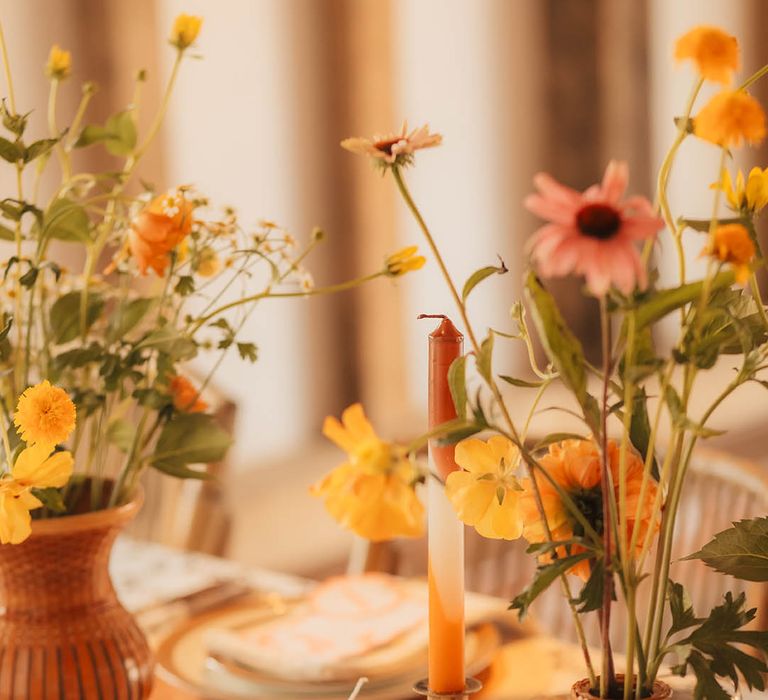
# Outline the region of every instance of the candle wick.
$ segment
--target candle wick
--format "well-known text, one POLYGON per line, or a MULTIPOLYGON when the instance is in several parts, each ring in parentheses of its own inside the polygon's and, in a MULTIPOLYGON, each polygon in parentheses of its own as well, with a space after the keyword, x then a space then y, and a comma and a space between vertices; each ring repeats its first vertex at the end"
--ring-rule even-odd
POLYGON ((428 319, 426 318, 434 319, 438 318, 441 319, 445 319, 449 318, 446 315, 442 314, 420 314, 417 316, 417 320, 428 319))

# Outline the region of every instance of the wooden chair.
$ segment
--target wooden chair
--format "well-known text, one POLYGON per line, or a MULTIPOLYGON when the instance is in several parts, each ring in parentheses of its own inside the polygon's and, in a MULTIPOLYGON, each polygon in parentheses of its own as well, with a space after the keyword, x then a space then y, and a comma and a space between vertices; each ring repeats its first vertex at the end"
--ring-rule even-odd
MULTIPOLYGON (((721 453, 702 450, 694 455, 678 514, 671 577, 684 585, 690 594, 697 615, 706 615, 712 607, 720 602, 725 591, 747 592, 750 605, 757 606, 762 616, 762 629, 768 619, 768 587, 741 582, 714 572, 699 561, 679 561, 685 556, 697 550, 711 539, 714 534, 728 528, 733 521, 768 514, 768 473, 755 464, 721 453)), ((511 542, 484 539, 468 528, 466 532, 466 589, 511 599, 524 588, 535 568, 534 558, 525 553, 527 543, 523 540, 511 542)), ((426 544, 424 540, 387 543, 371 546, 365 558, 358 552, 358 562, 364 562, 361 568, 413 576, 425 576, 426 544)), ((563 640, 576 641, 570 611, 559 586, 554 585, 535 602, 531 610, 540 631, 563 640)), ((596 615, 584 616, 590 643, 597 644, 599 639, 596 615)), ((617 650, 622 650, 625 644, 624 633, 617 628, 614 643, 617 650)), ((581 583, 571 576, 574 593, 581 583)), ((645 607, 641 594, 638 606, 639 611, 645 607)), ((649 586, 645 584, 640 591, 647 596, 649 586)))

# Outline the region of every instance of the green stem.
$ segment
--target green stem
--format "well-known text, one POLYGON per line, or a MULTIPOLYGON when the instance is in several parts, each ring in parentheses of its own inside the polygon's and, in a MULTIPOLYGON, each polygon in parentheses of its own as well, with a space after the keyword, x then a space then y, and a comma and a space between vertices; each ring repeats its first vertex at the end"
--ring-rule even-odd
MULTIPOLYGON (((58 89, 60 83, 59 78, 51 78, 48 105, 48 112, 47 116, 48 120, 49 136, 56 139, 59 135, 56 123, 56 108, 58 89)), ((56 145, 55 148, 62 170, 62 178, 65 183, 70 179, 72 173, 68 155, 64 148, 60 140, 56 145)))
POLYGON ((16 107, 15 94, 7 48, 2 22, 0 22, 0 49, 2 53, 2 58, 6 80, 10 105, 12 113, 15 115, 17 114, 16 107))
POLYGON ((753 84, 759 80, 763 77, 768 74, 768 64, 764 65, 764 66, 754 73, 741 84, 739 88, 741 90, 747 90, 753 84))

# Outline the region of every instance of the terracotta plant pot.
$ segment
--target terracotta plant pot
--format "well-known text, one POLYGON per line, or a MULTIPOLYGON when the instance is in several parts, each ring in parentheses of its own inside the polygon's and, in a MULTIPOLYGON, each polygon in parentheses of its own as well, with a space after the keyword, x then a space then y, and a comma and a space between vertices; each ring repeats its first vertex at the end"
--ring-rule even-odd
POLYGON ((32 521, 32 535, 20 545, 0 545, 0 699, 50 700, 75 699, 84 700, 114 698, 138 700, 148 698, 152 683, 153 659, 146 640, 133 618, 118 601, 108 573, 109 556, 115 538, 141 507, 142 497, 139 493, 134 500, 120 507, 76 515, 32 521))
MULTIPOLYGON (((590 687, 590 683, 589 679, 584 679, 572 685, 571 694, 572 700, 599 700, 599 694, 593 694, 590 687)), ((656 680, 653 685, 653 694, 645 700, 665 700, 671 697, 673 693, 669 685, 662 681, 656 680)), ((623 689, 624 679, 624 674, 617 674, 617 679, 621 688, 623 689)))

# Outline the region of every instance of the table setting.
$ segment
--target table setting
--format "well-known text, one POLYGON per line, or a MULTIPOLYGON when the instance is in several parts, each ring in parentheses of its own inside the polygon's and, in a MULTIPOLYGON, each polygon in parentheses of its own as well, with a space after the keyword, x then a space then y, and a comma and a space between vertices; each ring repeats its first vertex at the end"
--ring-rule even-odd
POLYGON ((629 187, 629 163, 611 158, 598 182, 580 191, 541 171, 521 205, 540 222, 512 264, 492 255, 461 284, 445 259, 445 234, 431 227, 412 174, 423 158, 438 158, 446 143, 429 125, 340 141, 347 156, 366 159, 379 176, 369 187, 391 187, 419 236, 366 272, 316 285, 308 263, 328 236, 319 226, 299 238, 271 219, 252 225, 196 187, 182 182, 158 187, 142 178, 141 165, 162 129, 179 80, 203 35, 203 17, 181 13, 166 36, 172 64, 158 105, 142 116, 146 71, 133 75, 131 101, 105 119, 91 111, 96 85, 84 82, 74 112, 63 97, 71 87, 77 53, 54 44, 40 73, 48 89, 43 133, 14 85, 14 65, 0 24, 5 99, 0 104, 0 156, 15 181, 0 203, 0 236, 9 246, 0 323, 0 698, 231 700, 250 698, 493 700, 749 699, 766 693, 766 477, 726 459, 726 467, 698 467, 702 442, 721 433, 711 419, 721 404, 746 385, 768 386, 768 317, 757 274, 765 265, 756 226, 768 199, 768 169, 739 170, 733 153, 764 141, 767 117, 752 89, 768 71, 741 58, 739 39, 718 26, 696 25, 676 38, 669 60, 693 70, 694 81, 673 119, 677 132, 659 168, 653 200, 629 187), (213 482, 233 440, 207 399, 225 354, 245 364, 260 359, 247 320, 265 304, 289 304, 416 276, 428 262, 439 270, 443 302, 419 314, 421 333, 408 348, 428 366, 423 422, 395 439, 376 429, 361 401, 325 417, 321 432, 343 455, 309 490, 341 529, 377 545, 427 538, 425 576, 376 571, 306 579, 133 539, 124 532, 140 511, 152 476, 213 482), (510 596, 483 594, 465 586, 477 563, 467 556, 466 538, 523 543, 529 572, 510 596), (706 219, 679 208, 670 194, 672 171, 686 161, 686 139, 716 150, 720 168, 697 186, 712 208, 706 219), (570 327, 552 280, 573 277, 592 309, 600 339, 592 354, 570 327), (489 328, 475 303, 477 287, 497 285, 512 271, 522 274, 523 299, 510 298, 507 325, 489 328), (545 629, 537 623, 554 604, 566 610, 561 626, 545 629), (543 411, 568 415, 553 431, 535 429, 543 411), (506 374, 509 347, 528 359, 524 371, 506 374), (85 168, 79 153, 97 149, 110 165, 85 168), (659 283, 661 255, 678 269, 674 284, 659 283), (719 380, 712 402, 695 400, 695 388, 719 380), (656 343, 660 327, 674 326, 674 343, 656 343), (211 360, 199 380, 190 369, 203 356, 211 360), (726 375, 709 373, 718 362, 734 365, 726 375), (697 257, 682 241, 698 240, 697 257))

